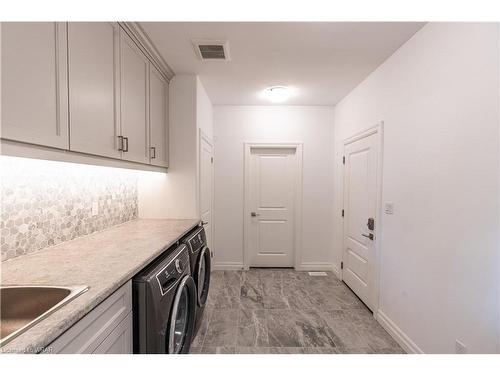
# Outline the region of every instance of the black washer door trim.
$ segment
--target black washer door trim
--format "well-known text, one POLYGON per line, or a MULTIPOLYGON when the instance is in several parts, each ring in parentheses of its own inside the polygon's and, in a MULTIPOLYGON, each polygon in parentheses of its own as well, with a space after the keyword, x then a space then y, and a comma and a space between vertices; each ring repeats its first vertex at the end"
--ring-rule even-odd
POLYGON ((209 248, 205 246, 202 250, 198 258, 198 263, 195 278, 196 278, 195 282, 199 288, 200 282, 199 277, 201 272, 201 268, 204 261, 205 267, 205 273, 203 282, 201 290, 198 290, 197 293, 198 306, 203 307, 206 303, 208 296, 210 284, 211 264, 211 254, 209 248))

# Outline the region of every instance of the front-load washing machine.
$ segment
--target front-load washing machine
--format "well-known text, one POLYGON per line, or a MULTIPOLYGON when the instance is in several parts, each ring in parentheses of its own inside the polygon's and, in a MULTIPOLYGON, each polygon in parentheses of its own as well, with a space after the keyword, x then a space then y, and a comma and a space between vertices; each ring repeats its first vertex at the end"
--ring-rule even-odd
POLYGON ((188 246, 191 265, 191 273, 195 283, 197 291, 197 308, 194 333, 193 338, 197 333, 201 324, 203 317, 205 305, 208 297, 210 283, 211 263, 211 254, 210 250, 207 246, 206 235, 203 226, 200 226, 188 234, 182 241, 184 243, 188 246))
POLYGON ((167 250, 164 255, 159 258, 133 278, 134 353, 161 353, 174 354, 189 353, 190 346, 194 335, 197 299, 195 283, 191 274, 189 254, 187 246, 183 244, 175 248, 167 250))

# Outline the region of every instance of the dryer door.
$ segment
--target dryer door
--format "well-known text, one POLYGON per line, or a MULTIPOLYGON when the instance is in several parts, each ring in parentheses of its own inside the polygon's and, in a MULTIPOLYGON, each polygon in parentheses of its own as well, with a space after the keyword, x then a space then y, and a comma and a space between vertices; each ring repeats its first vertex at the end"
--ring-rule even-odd
POLYGON ((193 277, 186 275, 180 283, 175 296, 166 337, 168 352, 170 354, 175 354, 188 353, 192 339, 195 321, 196 299, 196 289, 193 277))
POLYGON ((198 306, 203 307, 207 300, 209 289, 210 284, 211 264, 211 255, 210 251, 208 247, 204 247, 200 253, 198 260, 195 276, 195 281, 197 288, 197 296, 198 306))

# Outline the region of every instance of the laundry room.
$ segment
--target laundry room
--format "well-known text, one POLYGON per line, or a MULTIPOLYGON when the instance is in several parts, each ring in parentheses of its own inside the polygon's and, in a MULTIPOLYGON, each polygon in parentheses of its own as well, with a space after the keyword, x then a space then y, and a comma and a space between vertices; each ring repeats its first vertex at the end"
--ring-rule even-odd
POLYGON ((324 365, 345 359, 352 366, 378 359, 395 364, 433 356, 410 356, 406 354, 440 354, 452 361, 460 354, 500 354, 500 22, 471 16, 441 21, 432 13, 417 17, 330 18, 310 18, 307 13, 287 17, 272 11, 270 18, 231 13, 199 17, 164 13, 112 15, 112 8, 96 17, 46 11, 43 17, 22 12, 0 12, 1 65, 0 204, 0 361, 24 361, 16 358, 56 358, 95 365, 90 357, 125 367, 133 359, 151 368, 170 361, 181 367, 187 357, 195 363, 251 363, 256 358, 270 364, 324 365), (75 354, 109 354, 86 357, 75 354))

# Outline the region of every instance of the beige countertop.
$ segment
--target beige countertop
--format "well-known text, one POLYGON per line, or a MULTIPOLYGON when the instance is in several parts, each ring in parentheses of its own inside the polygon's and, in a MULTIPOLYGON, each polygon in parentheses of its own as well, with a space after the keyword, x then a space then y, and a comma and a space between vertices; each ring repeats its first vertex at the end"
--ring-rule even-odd
POLYGON ((36 352, 45 347, 115 291, 187 232, 200 222, 196 219, 177 220, 173 219, 137 219, 93 234, 56 245, 31 254, 21 256, 1 263, 1 285, 47 285, 64 286, 87 285, 89 290, 41 321, 31 328, 2 347, 1 352, 36 352))

